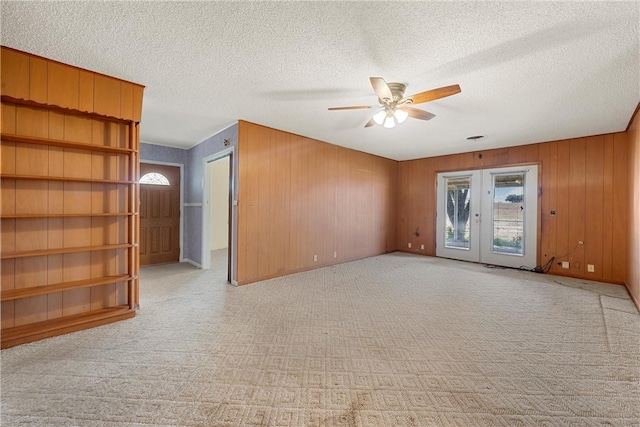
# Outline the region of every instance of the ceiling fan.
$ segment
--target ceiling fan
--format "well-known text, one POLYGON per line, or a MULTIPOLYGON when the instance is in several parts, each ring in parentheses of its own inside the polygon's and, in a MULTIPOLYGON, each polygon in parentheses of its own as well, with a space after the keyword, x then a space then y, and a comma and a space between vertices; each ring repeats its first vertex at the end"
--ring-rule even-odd
POLYGON ((431 120, 435 115, 426 111, 408 106, 435 100, 453 95, 461 92, 460 86, 456 84, 426 91, 409 96, 405 98, 404 95, 406 88, 405 84, 396 82, 386 83, 382 77, 370 77, 371 84, 378 98, 379 105, 367 106, 332 107, 327 109, 331 111, 340 110, 373 109, 384 108, 374 115, 365 125, 365 127, 370 127, 376 124, 382 125, 386 128, 393 128, 398 124, 403 122, 409 117, 424 120, 431 120))

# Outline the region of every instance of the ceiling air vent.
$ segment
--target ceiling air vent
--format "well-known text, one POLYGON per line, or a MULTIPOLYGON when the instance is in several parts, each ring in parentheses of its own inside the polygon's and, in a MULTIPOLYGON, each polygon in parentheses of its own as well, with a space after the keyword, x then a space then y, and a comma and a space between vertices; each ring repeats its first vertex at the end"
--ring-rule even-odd
POLYGON ((475 136, 470 136, 465 139, 470 140, 472 140, 473 141, 481 139, 486 137, 483 135, 473 135, 475 136))

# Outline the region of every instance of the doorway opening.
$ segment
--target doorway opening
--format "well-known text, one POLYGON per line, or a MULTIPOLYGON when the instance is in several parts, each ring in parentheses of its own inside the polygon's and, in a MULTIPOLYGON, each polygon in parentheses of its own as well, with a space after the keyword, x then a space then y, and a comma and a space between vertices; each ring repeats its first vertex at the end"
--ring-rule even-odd
POLYGON ((436 256, 516 268, 523 267, 530 269, 535 268, 537 259, 538 187, 537 165, 444 173, 439 173, 437 179, 437 211, 436 256))
POLYGON ((203 169, 203 200, 202 243, 202 269, 217 269, 225 273, 227 282, 234 283, 234 278, 232 273, 234 236, 233 235, 234 209, 235 205, 233 195, 234 159, 233 146, 231 148, 215 154, 204 159, 203 169))

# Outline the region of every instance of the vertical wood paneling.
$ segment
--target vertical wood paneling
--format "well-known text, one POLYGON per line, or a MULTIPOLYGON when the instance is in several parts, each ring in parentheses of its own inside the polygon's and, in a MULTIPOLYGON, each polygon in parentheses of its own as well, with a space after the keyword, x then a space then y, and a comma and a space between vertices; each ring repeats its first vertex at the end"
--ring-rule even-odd
POLYGON ((15 326, 19 326, 42 321, 47 319, 47 299, 46 295, 32 297, 21 299, 15 301, 15 326))
POLYGON ((0 78, 1 86, 1 93, 14 98, 23 99, 29 99, 30 91, 30 57, 26 54, 3 48, 1 51, 0 64, 2 64, 0 78))
MULTIPOLYGON (((420 239, 418 242, 419 245, 424 245, 425 249, 420 251, 426 255, 431 255, 435 254, 435 244, 430 244, 436 240, 435 235, 435 227, 436 221, 435 210, 427 210, 423 207, 431 205, 436 198, 436 188, 435 183, 433 180, 431 185, 427 185, 424 189, 424 197, 421 201, 423 214, 420 229, 420 239)), ((423 173, 426 179, 429 176, 433 176, 435 172, 432 167, 428 167, 423 173)))
POLYGON ((274 203, 271 212, 273 226, 270 231, 270 238, 273 243, 273 255, 271 258, 270 270, 276 272, 284 271, 284 266, 286 250, 285 245, 285 235, 286 223, 284 222, 285 212, 285 206, 284 197, 286 192, 282 191, 282 187, 285 183, 286 159, 284 155, 283 146, 285 146, 284 135, 279 135, 274 130, 271 134, 272 142, 271 159, 273 166, 271 173, 271 177, 270 196, 274 203))
POLYGON ((583 273, 599 281, 602 277, 603 251, 603 245, 604 237, 603 233, 604 189, 604 136, 591 137, 586 139, 585 182, 586 195, 585 206, 585 224, 589 224, 589 238, 585 240, 585 247, 584 260, 586 265, 583 273), (589 273, 586 264, 590 264, 600 266, 593 273, 589 273))
POLYGON ((585 204, 586 191, 585 184, 585 164, 586 160, 585 145, 585 139, 575 139, 570 141, 569 170, 569 184, 567 217, 570 218, 568 222, 568 249, 571 251, 569 255, 570 267, 570 273, 576 275, 581 276, 585 273, 584 256, 584 245, 579 243, 585 241, 585 217, 586 213, 585 204))
POLYGON ((48 174, 48 156, 49 152, 47 147, 18 143, 16 146, 16 161, 15 170, 17 174, 24 175, 29 175, 42 176, 48 174))
POLYGON ((272 181, 271 176, 272 165, 271 152, 272 143, 271 138, 271 133, 268 129, 258 135, 258 155, 261 161, 255 165, 257 174, 261 177, 256 183, 258 186, 258 205, 259 225, 257 238, 258 254, 258 266, 257 273, 258 277, 266 277, 269 273, 270 252, 272 248, 270 246, 270 231, 273 227, 265 225, 271 225, 272 218, 271 209, 272 207, 270 189, 272 181))
POLYGON ((133 116, 130 118, 136 122, 141 122, 141 112, 143 100, 143 86, 135 85, 133 89, 133 116))
POLYGON ((303 174, 304 181, 303 208, 305 213, 303 219, 303 224, 301 260, 301 268, 307 268, 314 265, 313 257, 317 252, 317 242, 315 238, 315 234, 316 224, 310 226, 317 217, 316 195, 317 197, 316 178, 317 167, 316 148, 313 141, 305 138, 303 144, 304 157, 303 174))
POLYGON ((48 134, 48 113, 44 110, 20 106, 16 107, 16 133, 21 135, 28 136, 41 137, 46 138, 48 134))
POLYGON ((435 186, 436 172, 508 166, 512 163, 526 163, 535 162, 540 164, 541 197, 539 206, 541 219, 538 243, 538 264, 542 265, 552 257, 556 258, 551 271, 556 274, 590 278, 618 283, 625 281, 624 270, 627 262, 628 198, 628 172, 625 165, 628 148, 625 133, 613 134, 462 154, 399 162, 398 167, 397 235, 396 242, 399 250, 420 253, 415 247, 408 249, 407 242, 420 244, 423 237, 426 246, 425 255, 436 255, 428 250, 435 247, 435 186), (416 238, 413 234, 417 225, 422 226, 430 231, 416 238), (569 261, 571 267, 568 271, 557 264, 561 261, 569 261), (595 273, 587 273, 587 264, 595 264, 595 273))
MULTIPOLYGON (((91 254, 87 252, 83 253, 63 254, 63 281, 70 281, 81 280, 90 276, 91 272, 91 254)), ((64 316, 82 313, 90 310, 90 288, 81 288, 62 292, 62 311, 64 316)))
POLYGON ((120 89, 121 89, 120 96, 120 117, 125 118, 132 117, 133 113, 133 98, 134 96, 133 91, 134 85, 130 83, 126 82, 121 82, 120 89))
POLYGON ((290 177, 288 190, 289 208, 289 225, 288 223, 289 237, 288 254, 286 264, 286 271, 294 271, 298 268, 299 250, 298 240, 299 222, 300 208, 299 210, 300 180, 299 157, 297 154, 296 140, 297 136, 291 134, 287 134, 288 145, 289 163, 290 177))
POLYGON ((47 218, 30 218, 16 221, 15 228, 15 233, 16 237, 15 242, 15 251, 26 251, 47 249, 47 240, 42 236, 46 236, 47 224, 47 218))
POLYGON ((242 164, 243 157, 248 165, 253 165, 244 169, 244 180, 239 182, 240 189, 243 190, 244 199, 240 201, 244 206, 244 223, 239 223, 238 234, 241 235, 240 224, 245 227, 245 247, 243 275, 240 275, 240 265, 238 275, 239 281, 258 277, 258 233, 260 225, 259 218, 259 185, 260 177, 257 168, 253 167, 256 164, 260 162, 259 151, 259 135, 258 128, 250 126, 247 130, 248 134, 245 144, 244 156, 241 154, 239 158, 240 165, 238 170, 243 171, 242 164))
POLYGON ((11 104, 7 104, 1 103, 1 115, 2 117, 1 122, 2 128, 2 132, 7 133, 16 133, 16 106, 11 104))
POLYGON ((15 191, 22 196, 16 199, 15 208, 15 213, 22 214, 35 214, 46 215, 48 212, 48 191, 49 183, 45 181, 29 181, 17 180, 15 183, 15 191), (27 194, 31 197, 21 197, 27 194))
POLYGON ((16 168, 16 144, 11 142, 4 142, 3 140, 0 150, 0 172, 8 174, 15 174, 16 168))
POLYGON ((280 131, 241 121, 239 126, 240 198, 238 261, 238 279, 241 284, 298 271, 383 253, 387 250, 388 240, 395 249, 395 213, 396 207, 390 205, 389 193, 395 191, 397 170, 396 162, 361 153, 280 131), (257 241, 255 249, 250 246, 257 241))
POLYGON ((554 272, 562 272, 558 263, 562 260, 566 259, 572 253, 572 248, 570 248, 569 235, 570 209, 569 199, 570 185, 570 168, 569 164, 570 152, 570 141, 559 141, 557 148, 557 155, 558 159, 557 168, 557 182, 556 219, 556 249, 552 256, 556 256, 556 261, 552 268, 554 272))
POLYGON ((627 170, 628 182, 628 219, 629 223, 628 234, 627 270, 626 279, 627 288, 637 307, 640 311, 640 114, 636 111, 635 117, 633 117, 627 132, 628 158, 627 170))
POLYGON ((30 90, 30 99, 40 103, 47 103, 48 99, 48 64, 46 60, 40 58, 32 57, 30 59, 30 76, 29 80, 30 90))
POLYGON ((628 185, 627 170, 628 164, 627 157, 628 153, 626 133, 618 133, 614 135, 613 147, 614 145, 613 158, 614 163, 613 180, 614 189, 613 198, 613 242, 612 255, 613 259, 612 268, 612 277, 618 281, 624 281, 626 277, 628 226, 629 226, 627 204, 629 198, 627 189, 628 185))
POLYGON ((604 135, 603 174, 603 184, 604 188, 603 203, 603 238, 602 242, 603 252, 602 278, 612 278, 613 254, 613 219, 614 215, 613 194, 615 190, 613 177, 614 163, 614 154, 613 134, 604 135))
POLYGON ((79 71, 77 68, 54 62, 49 62, 48 67, 48 102, 49 104, 66 108, 78 109, 79 91, 79 71))
POLYGON ((11 215, 16 213, 16 181, 9 179, 2 179, 0 182, 1 189, 0 194, 0 201, 2 204, 2 211, 1 211, 3 215, 11 215))
MULTIPOLYGON (((540 265, 546 265, 552 257, 557 254, 557 200, 558 170, 558 144, 554 143, 546 143, 540 149, 540 156, 541 166, 540 171, 542 180, 541 221, 540 237, 539 241, 540 245, 540 265), (546 235, 546 239, 541 237, 546 235), (556 211, 555 215, 552 211, 556 211)), ((558 264, 552 264, 552 270, 558 264)))
POLYGON ((120 81, 112 78, 96 74, 94 77, 94 111, 99 114, 114 117, 121 117, 121 98, 120 81))
MULTIPOLYGON (((15 289, 33 287, 46 282, 47 278, 47 256, 40 256, 29 259, 22 258, 15 260, 15 289)), ((17 310, 17 313, 22 314, 23 310, 17 310)), ((30 313, 23 313, 29 317, 30 313)))
POLYGON ((78 83, 79 83, 78 90, 78 109, 81 111, 90 112, 94 112, 94 74, 83 70, 79 70, 78 83))

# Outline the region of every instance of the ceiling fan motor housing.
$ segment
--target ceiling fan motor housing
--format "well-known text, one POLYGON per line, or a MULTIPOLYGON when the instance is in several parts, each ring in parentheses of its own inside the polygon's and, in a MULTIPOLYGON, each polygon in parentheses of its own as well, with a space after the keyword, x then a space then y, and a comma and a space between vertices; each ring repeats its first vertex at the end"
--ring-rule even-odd
MULTIPOLYGON (((401 101, 404 97, 404 94, 406 89, 406 85, 402 83, 392 82, 387 84, 392 94, 393 98, 390 103, 401 101)), ((385 106, 385 102, 381 99, 379 97, 379 102, 385 106)))

